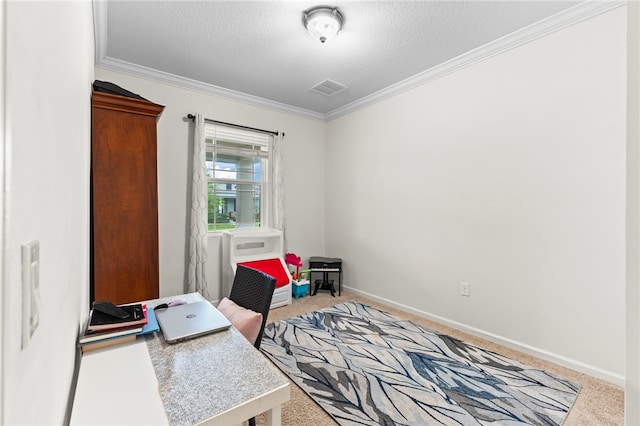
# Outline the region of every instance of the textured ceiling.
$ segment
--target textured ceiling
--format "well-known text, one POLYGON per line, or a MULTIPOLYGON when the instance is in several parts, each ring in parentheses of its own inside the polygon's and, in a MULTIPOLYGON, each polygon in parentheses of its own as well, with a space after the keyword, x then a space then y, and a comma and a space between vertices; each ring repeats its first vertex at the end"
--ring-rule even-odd
POLYGON ((302 24, 302 11, 324 3, 300 1, 134 1, 96 0, 96 19, 104 28, 97 32, 97 65, 106 60, 111 66, 153 70, 259 98, 323 116, 395 84, 581 3, 576 1, 337 1, 327 5, 338 6, 345 16, 344 27, 336 38, 322 44, 307 33, 302 24), (348 87, 330 97, 310 89, 327 78, 348 87))

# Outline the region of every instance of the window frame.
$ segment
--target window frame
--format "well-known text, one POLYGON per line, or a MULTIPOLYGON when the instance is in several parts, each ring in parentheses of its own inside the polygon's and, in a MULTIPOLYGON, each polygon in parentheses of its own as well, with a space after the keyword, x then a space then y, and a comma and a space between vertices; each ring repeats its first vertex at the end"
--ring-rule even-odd
MULTIPOLYGON (((228 229, 269 227, 273 217, 272 211, 273 183, 273 135, 261 132, 236 128, 220 124, 205 123, 205 144, 206 148, 205 161, 205 171, 207 190, 207 223, 208 233, 220 233, 228 229), (238 186, 243 185, 253 186, 255 191, 255 187, 259 186, 258 195, 259 218, 252 221, 253 227, 246 222, 229 227, 219 228, 219 224, 216 219, 218 213, 217 206, 213 218, 213 223, 209 222, 209 189, 212 184, 215 190, 216 184, 235 185, 236 203, 237 202, 238 186), (215 177, 216 172, 215 165, 219 154, 226 155, 233 155, 249 159, 254 163, 256 159, 260 159, 260 180, 236 179, 225 177, 215 177), (210 160, 213 164, 213 168, 209 169, 207 164, 210 160), (211 160, 207 159, 211 152, 211 160)), ((256 214, 252 209, 252 215, 256 214)))

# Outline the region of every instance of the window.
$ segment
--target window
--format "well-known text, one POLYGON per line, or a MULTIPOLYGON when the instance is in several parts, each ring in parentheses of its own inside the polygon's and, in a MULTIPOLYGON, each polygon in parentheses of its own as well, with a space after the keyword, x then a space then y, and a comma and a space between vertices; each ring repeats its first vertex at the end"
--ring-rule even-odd
POLYGON ((268 134, 220 125, 206 124, 205 130, 206 138, 206 173, 208 184, 208 231, 220 231, 240 227, 264 227, 269 220, 268 215, 271 173, 270 162, 270 154, 271 136, 268 134))

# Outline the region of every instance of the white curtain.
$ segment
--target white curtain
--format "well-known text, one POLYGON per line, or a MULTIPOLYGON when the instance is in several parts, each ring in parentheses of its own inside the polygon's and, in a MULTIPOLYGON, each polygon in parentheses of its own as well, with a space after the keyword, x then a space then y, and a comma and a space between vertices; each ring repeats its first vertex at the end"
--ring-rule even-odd
POLYGON ((284 246, 285 254, 288 249, 287 244, 286 227, 284 211, 285 201, 284 176, 284 168, 282 148, 284 133, 279 133, 272 137, 272 148, 270 151, 272 159, 273 168, 272 203, 273 208, 272 212, 273 216, 272 226, 276 229, 283 231, 284 246))
POLYGON ((191 212, 191 226, 189 250, 188 283, 188 292, 200 292, 208 300, 208 289, 205 274, 205 267, 207 259, 207 242, 208 226, 207 213, 208 205, 206 167, 205 122, 202 114, 196 114, 193 147, 192 205, 191 212))

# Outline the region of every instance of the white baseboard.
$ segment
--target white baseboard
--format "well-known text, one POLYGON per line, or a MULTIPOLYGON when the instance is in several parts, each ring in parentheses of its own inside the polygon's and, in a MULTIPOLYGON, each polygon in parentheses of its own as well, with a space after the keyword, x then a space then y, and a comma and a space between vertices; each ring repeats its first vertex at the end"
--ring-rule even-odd
POLYGON ((541 349, 491 333, 482 330, 462 323, 450 320, 446 318, 413 308, 409 306, 384 298, 347 286, 343 286, 344 289, 352 293, 359 295, 400 310, 476 336, 539 358, 580 372, 606 381, 624 388, 625 380, 624 376, 592 366, 576 360, 572 359, 541 349))

